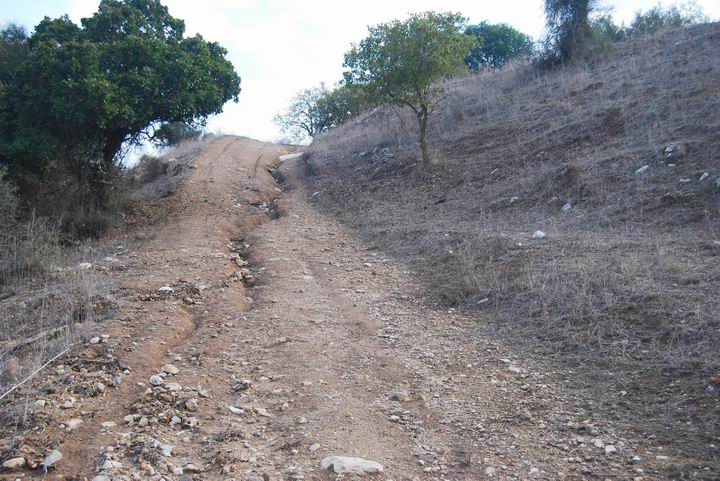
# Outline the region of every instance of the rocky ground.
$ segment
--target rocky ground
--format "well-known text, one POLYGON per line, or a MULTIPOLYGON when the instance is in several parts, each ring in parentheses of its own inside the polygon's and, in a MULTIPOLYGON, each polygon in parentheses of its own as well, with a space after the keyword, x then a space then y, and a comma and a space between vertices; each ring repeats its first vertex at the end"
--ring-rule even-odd
POLYGON ((313 208, 313 196, 302 188, 302 167, 298 156, 281 162, 276 182, 268 170, 286 149, 233 136, 216 139, 195 162, 193 173, 176 197, 174 212, 156 212, 163 220, 153 239, 134 249, 122 247, 110 262, 124 267, 107 271, 121 277, 117 316, 103 326, 103 331, 14 395, 26 398, 31 428, 5 441, 2 479, 26 479, 46 474, 50 479, 139 480, 308 480, 353 479, 360 472, 381 480, 674 479, 681 472, 696 479, 713 479, 700 460, 688 466, 674 458, 672 448, 619 430, 587 399, 564 387, 568 373, 549 372, 491 337, 483 321, 429 305, 408 273, 351 237, 346 229, 313 208))

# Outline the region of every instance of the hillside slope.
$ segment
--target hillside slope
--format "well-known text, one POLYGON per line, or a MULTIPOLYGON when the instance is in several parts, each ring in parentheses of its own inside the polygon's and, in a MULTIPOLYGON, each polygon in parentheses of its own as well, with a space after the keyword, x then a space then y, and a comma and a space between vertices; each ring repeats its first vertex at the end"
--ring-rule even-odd
POLYGON ((407 112, 380 107, 316 139, 307 153, 308 188, 321 211, 332 213, 380 250, 406 262, 437 303, 472 311, 480 323, 494 325, 498 337, 525 348, 534 361, 572 369, 573 383, 588 393, 597 409, 696 458, 718 460, 717 441, 720 436, 718 387, 708 379, 719 374, 720 316, 720 56, 720 25, 715 22, 619 45, 616 51, 593 65, 575 66, 544 74, 524 66, 445 82, 446 102, 431 122, 430 143, 437 163, 431 175, 419 176, 415 170, 414 120, 407 112), (547 234, 543 240, 531 238, 537 229, 547 234))

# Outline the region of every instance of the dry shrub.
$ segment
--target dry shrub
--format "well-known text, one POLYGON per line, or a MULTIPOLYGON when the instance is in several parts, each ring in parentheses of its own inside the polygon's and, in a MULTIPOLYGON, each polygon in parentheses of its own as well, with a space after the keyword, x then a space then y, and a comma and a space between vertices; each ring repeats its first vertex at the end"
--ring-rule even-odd
POLYGON ((217 137, 209 133, 201 139, 193 139, 184 141, 170 148, 160 156, 143 155, 137 164, 127 171, 123 177, 127 198, 136 203, 154 200, 172 195, 179 187, 191 168, 193 160, 217 137))
POLYGON ((42 273, 47 272, 58 265, 62 252, 61 235, 56 225, 45 219, 33 217, 23 225, 7 230, 0 235, 0 282, 6 285, 12 278, 27 276, 34 273, 42 273))
POLYGON ((166 175, 170 166, 170 162, 166 159, 162 159, 158 157, 149 155, 143 155, 139 162, 143 182, 152 182, 162 175, 166 175))

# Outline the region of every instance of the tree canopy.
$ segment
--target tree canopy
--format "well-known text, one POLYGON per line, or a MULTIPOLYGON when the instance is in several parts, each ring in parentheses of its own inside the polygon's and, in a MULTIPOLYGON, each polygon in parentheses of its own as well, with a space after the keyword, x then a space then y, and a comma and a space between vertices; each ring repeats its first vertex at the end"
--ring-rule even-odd
POLYGON ((461 14, 426 12, 412 15, 405 21, 396 21, 369 27, 368 36, 345 54, 345 82, 349 85, 363 85, 373 102, 392 104, 409 107, 417 116, 419 128, 419 141, 424 168, 430 166, 426 140, 427 124, 429 116, 438 106, 442 96, 442 87, 438 82, 445 77, 467 70, 464 61, 477 42, 476 38, 463 33, 466 20, 461 14))
POLYGON ((475 36, 478 40, 476 45, 465 59, 466 66, 473 70, 480 70, 484 68, 500 68, 513 59, 529 57, 533 54, 534 43, 531 37, 504 23, 492 24, 484 22, 466 27, 465 34, 475 36))
MULTIPOLYGON (((20 39, 27 51, 24 59, 13 67, 13 79, 2 84, 0 104, 5 112, 13 111, 13 120, 0 120, 0 164, 40 173, 62 162, 82 181, 98 186, 105 182, 114 168, 117 155, 125 142, 137 142, 151 133, 153 126, 163 122, 201 123, 210 115, 219 113, 228 100, 237 100, 240 89, 240 79, 226 57, 227 51, 217 43, 205 41, 200 35, 186 38, 184 22, 171 16, 159 0, 101 0, 97 13, 75 25, 66 15, 56 19, 45 18, 28 39, 20 39)), ((9 43, 3 38, 1 52, 9 43)))

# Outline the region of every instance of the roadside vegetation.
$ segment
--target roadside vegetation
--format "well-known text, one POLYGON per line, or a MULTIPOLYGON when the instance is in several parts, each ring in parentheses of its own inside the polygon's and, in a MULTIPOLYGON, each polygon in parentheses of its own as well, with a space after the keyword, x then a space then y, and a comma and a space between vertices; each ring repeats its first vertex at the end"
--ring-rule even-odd
MULTIPOLYGON (((629 25, 620 25, 591 2, 547 1, 548 35, 532 49, 494 67, 491 62, 475 71, 442 75, 434 84, 439 102, 427 126, 428 166, 417 140, 421 131, 414 111, 376 95, 363 113, 314 138, 306 156, 309 188, 318 207, 339 217, 373 246, 406 263, 424 284, 429 303, 476 312, 483 325, 536 360, 572 373, 570 382, 589 394, 588 412, 600 411, 699 459, 718 459, 711 446, 720 433, 717 377, 720 367, 714 347, 720 343, 718 288, 720 172, 716 85, 720 66, 717 50, 720 29, 693 7, 658 7, 639 13, 629 25)), ((504 31, 508 43, 523 45, 521 36, 504 31)))

